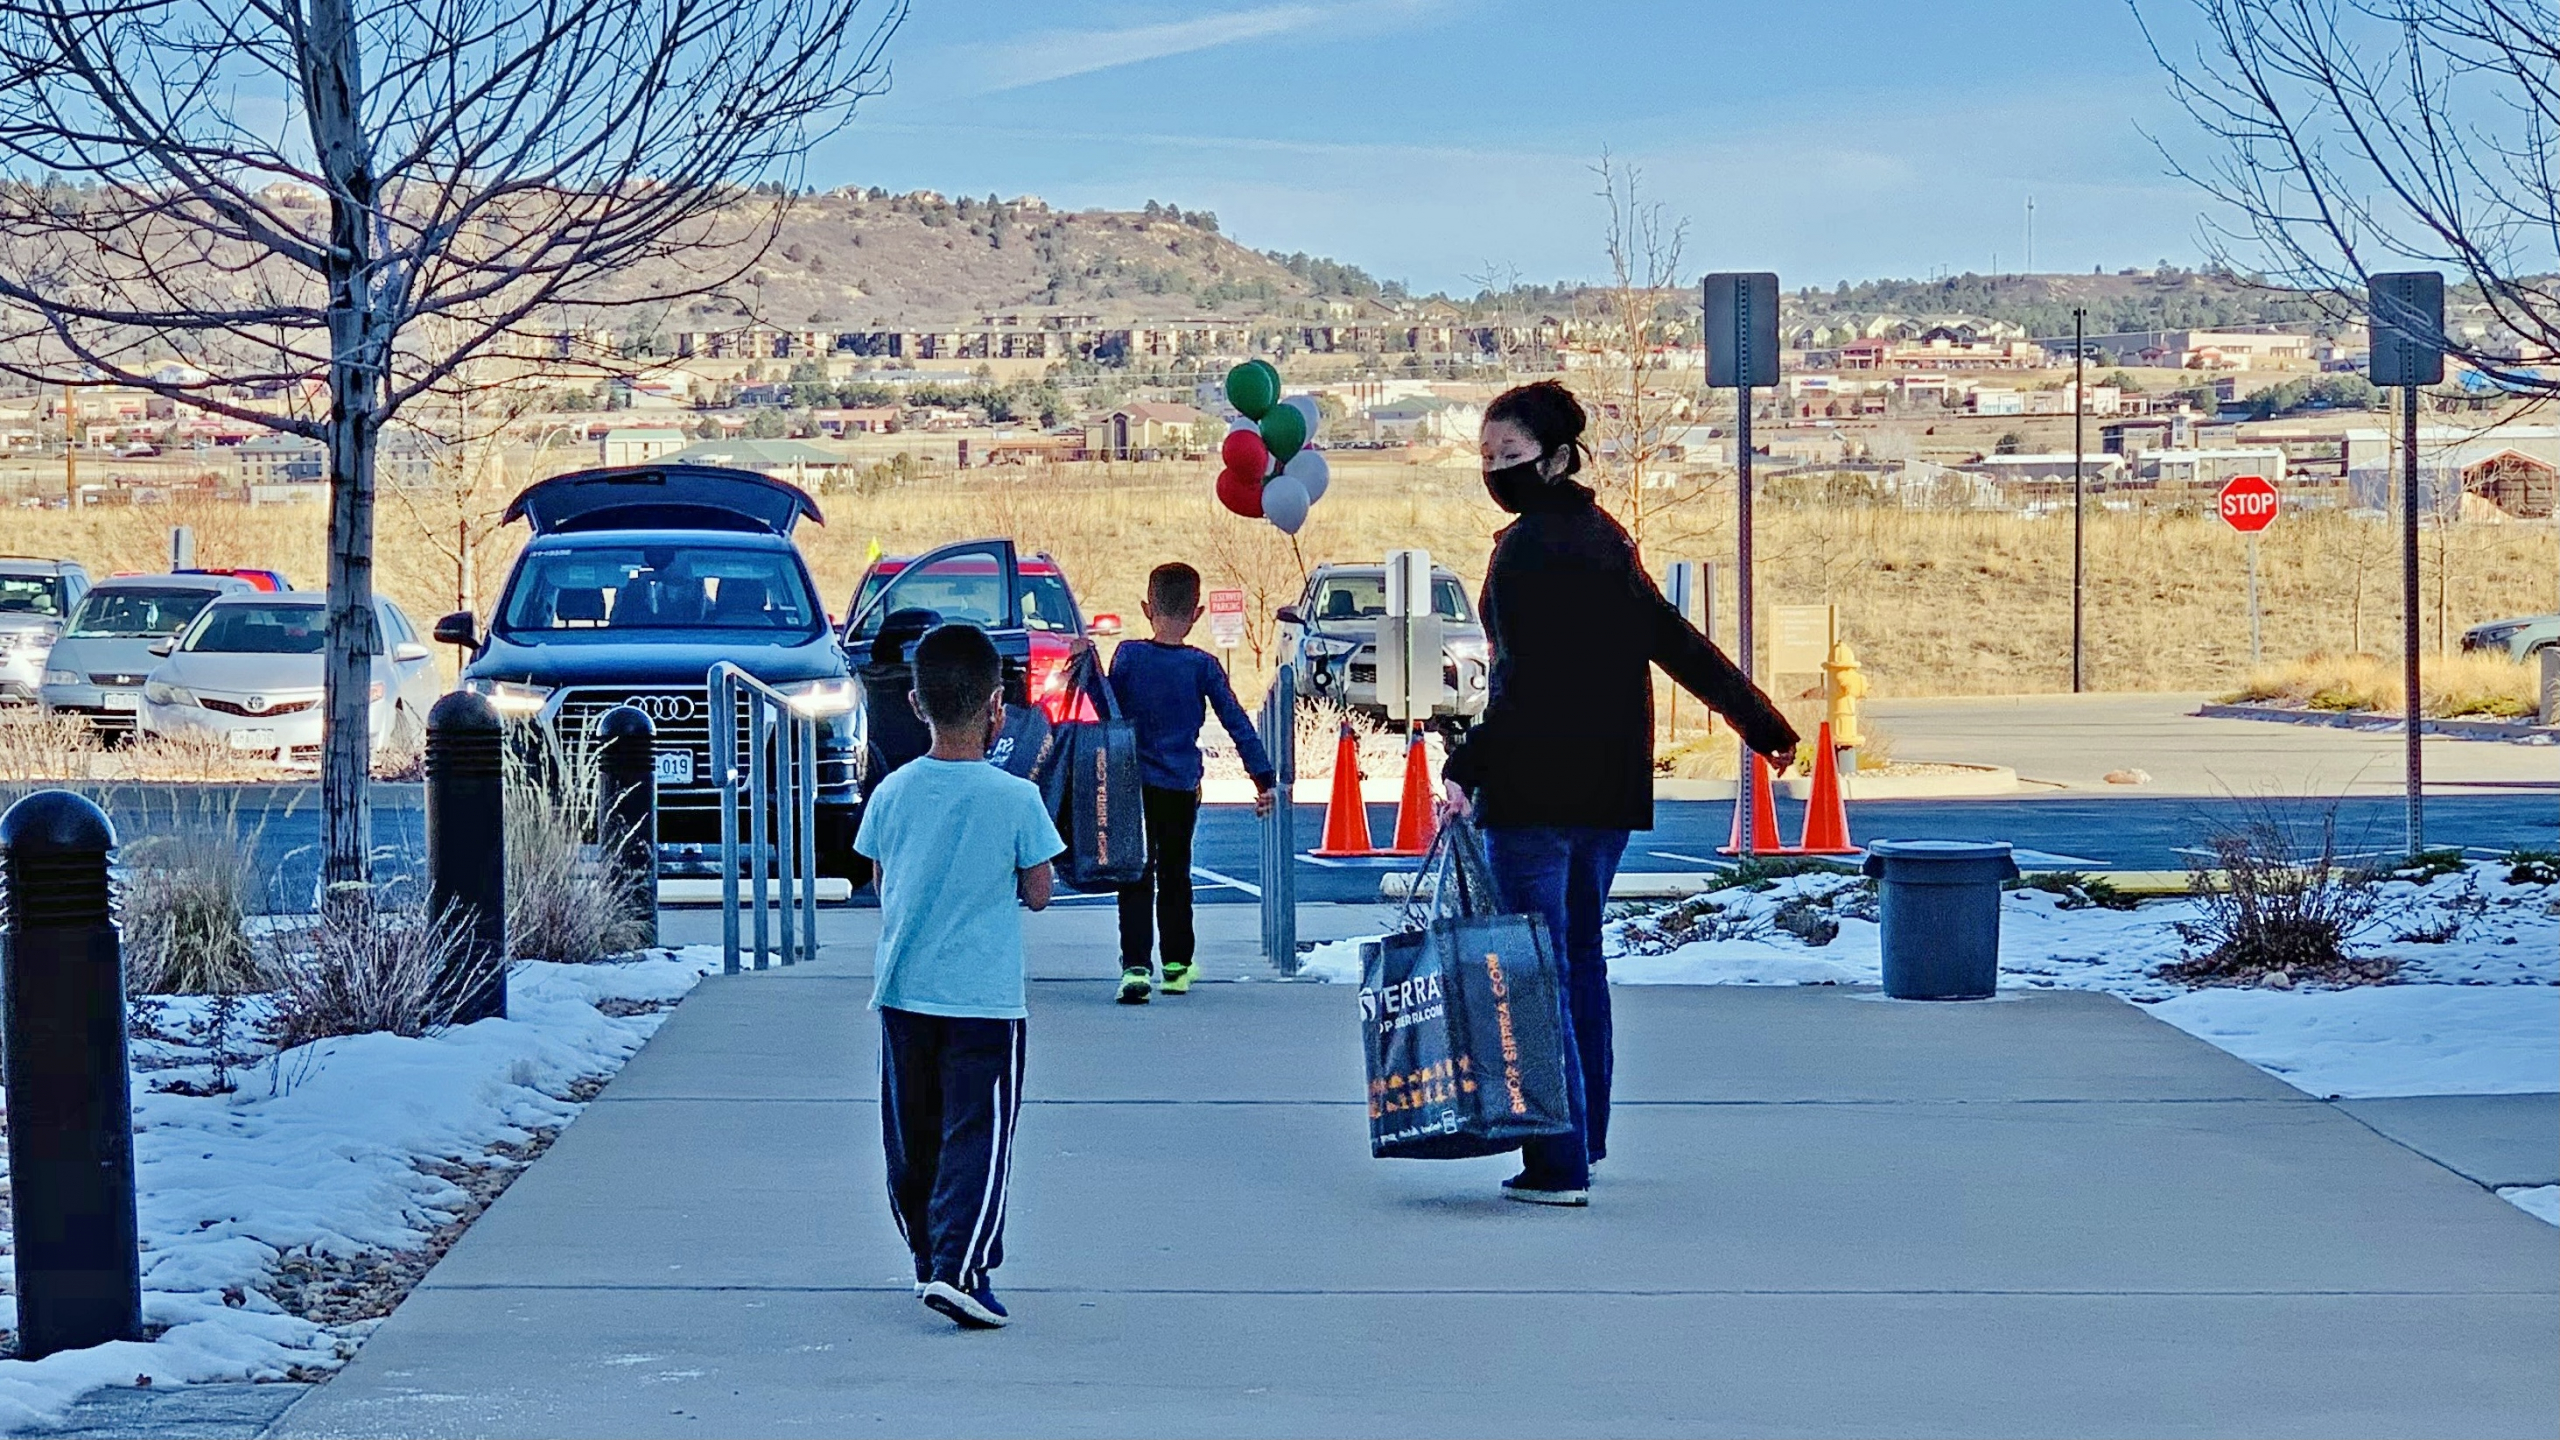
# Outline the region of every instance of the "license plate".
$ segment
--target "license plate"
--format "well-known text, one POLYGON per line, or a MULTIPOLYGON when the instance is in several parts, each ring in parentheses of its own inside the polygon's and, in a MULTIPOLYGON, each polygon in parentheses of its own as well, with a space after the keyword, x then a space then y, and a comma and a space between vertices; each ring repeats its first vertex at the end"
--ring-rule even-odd
POLYGON ((233 750, 273 751, 278 748, 277 732, 272 729, 240 729, 227 732, 227 743, 233 750))
POLYGON ((140 698, 138 692, 107 692, 102 695, 101 705, 104 710, 112 712, 138 712, 140 698))
POLYGON ((695 757, 690 750, 659 750, 654 755, 655 780, 658 785, 684 787, 693 785, 695 777, 695 757))

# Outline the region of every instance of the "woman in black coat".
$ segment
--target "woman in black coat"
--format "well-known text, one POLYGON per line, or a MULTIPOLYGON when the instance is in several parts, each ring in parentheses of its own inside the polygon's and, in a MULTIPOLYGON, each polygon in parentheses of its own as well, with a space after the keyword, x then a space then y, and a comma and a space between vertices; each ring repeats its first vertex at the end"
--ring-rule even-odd
POLYGON ((1586 1205, 1591 1163, 1605 1156, 1613 1053, 1601 912, 1631 832, 1653 826, 1653 664, 1730 721, 1750 750, 1790 764, 1799 736, 1763 693, 1661 596, 1625 530, 1573 479, 1583 454, 1584 410, 1566 387, 1548 380, 1509 390, 1489 405, 1480 435, 1485 484, 1498 505, 1519 517, 1497 534, 1479 605, 1493 655, 1488 708, 1443 767, 1447 807, 1477 817, 1502 898, 1511 910, 1544 915, 1562 953, 1570 1035, 1567 1050, 1577 1133, 1529 1142, 1522 1173, 1503 1184, 1508 1198, 1545 1204, 1586 1205))

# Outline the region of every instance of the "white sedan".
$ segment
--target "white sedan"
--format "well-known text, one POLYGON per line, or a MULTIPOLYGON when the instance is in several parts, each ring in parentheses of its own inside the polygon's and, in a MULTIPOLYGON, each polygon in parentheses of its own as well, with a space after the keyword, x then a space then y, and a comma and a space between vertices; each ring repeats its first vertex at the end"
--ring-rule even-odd
MULTIPOLYGON (((215 736, 234 750, 290 761, 317 762, 322 742, 322 696, 326 610, 323 594, 243 592, 217 598, 178 635, 151 648, 163 658, 144 684, 137 726, 147 736, 215 736)), ((373 656, 369 727, 374 753, 415 748, 423 739, 425 718, 438 693, 429 650, 397 605, 375 600, 385 653, 373 656)))

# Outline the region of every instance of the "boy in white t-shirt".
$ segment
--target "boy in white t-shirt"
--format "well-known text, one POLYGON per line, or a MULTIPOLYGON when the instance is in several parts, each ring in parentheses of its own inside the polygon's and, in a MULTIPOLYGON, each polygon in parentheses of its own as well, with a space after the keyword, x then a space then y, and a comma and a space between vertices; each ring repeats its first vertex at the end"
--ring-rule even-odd
POLYGON ((1004 719, 999 657, 990 639, 974 625, 953 622, 928 632, 915 645, 913 704, 932 729, 931 751, 890 775, 870 797, 854 848, 875 863, 883 916, 872 1005, 881 1015, 883 1138, 893 1212, 912 1255, 918 1296, 963 1327, 992 1328, 1005 1325, 1008 1313, 992 1292, 988 1273, 1000 1264, 1013 1135, 1021 1097, 1026 1010, 1020 903, 1044 909, 1052 892, 1051 861, 1064 850, 1036 787, 988 763, 987 752, 1004 719))

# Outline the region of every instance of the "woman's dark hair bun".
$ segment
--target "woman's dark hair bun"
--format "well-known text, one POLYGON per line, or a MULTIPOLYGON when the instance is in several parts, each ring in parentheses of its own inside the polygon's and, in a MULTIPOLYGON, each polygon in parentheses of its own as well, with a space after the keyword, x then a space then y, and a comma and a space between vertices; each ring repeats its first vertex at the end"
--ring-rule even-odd
POLYGON ((1587 426, 1587 414, 1581 402, 1560 381, 1544 380, 1512 388, 1497 396, 1486 408, 1485 421, 1505 421, 1519 425, 1538 441, 1544 453, 1568 447, 1574 452, 1572 466, 1566 473, 1579 468, 1581 440, 1587 426))

